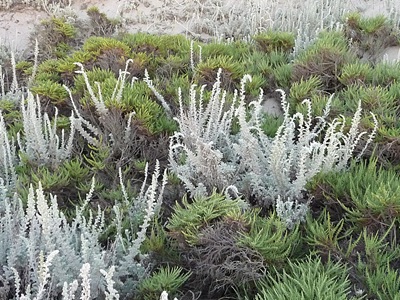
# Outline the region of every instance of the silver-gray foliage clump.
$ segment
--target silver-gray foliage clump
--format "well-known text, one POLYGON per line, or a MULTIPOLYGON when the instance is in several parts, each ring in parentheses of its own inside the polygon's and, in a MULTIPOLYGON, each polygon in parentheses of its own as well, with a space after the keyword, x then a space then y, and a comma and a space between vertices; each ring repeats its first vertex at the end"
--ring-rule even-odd
MULTIPOLYGON (((148 189, 143 185, 139 195, 130 206, 127 213, 132 219, 140 213, 144 214, 144 220, 137 234, 128 230, 122 232, 122 216, 119 205, 114 206, 116 229, 117 229, 115 241, 110 244, 106 250, 98 239, 105 229, 103 212, 99 209, 95 218, 89 209, 89 218, 84 218, 84 211, 90 200, 94 189, 94 181, 83 205, 76 208, 76 216, 70 224, 58 207, 56 197, 50 195, 50 204, 44 194, 40 182, 37 191, 30 187, 25 211, 22 202, 16 194, 12 197, 0 177, 0 263, 3 267, 0 271, 0 298, 4 299, 14 291, 17 299, 31 299, 32 295, 37 299, 55 299, 62 294, 65 299, 74 299, 79 292, 82 299, 118 299, 120 293, 125 297, 132 297, 141 278, 146 276, 145 256, 141 254, 139 249, 144 240, 146 230, 150 221, 159 208, 161 203, 163 188, 166 182, 166 172, 164 172, 163 185, 160 190, 158 186, 159 165, 157 164, 148 189), (77 278, 83 277, 82 285, 78 287, 77 278), (138 211, 145 206, 145 211, 138 211), (114 290, 114 280, 117 286, 114 290)), ((131 202, 126 196, 125 205, 131 202)))
POLYGON ((34 162, 39 166, 47 165, 50 166, 56 166, 62 164, 66 159, 70 158, 72 150, 75 129, 73 126, 74 122, 71 122, 70 135, 67 141, 65 140, 64 133, 64 128, 61 133, 61 137, 58 136, 57 131, 57 123, 58 111, 56 107, 52 125, 47 112, 42 117, 40 101, 38 96, 35 98, 32 93, 28 90, 28 96, 26 100, 27 104, 25 107, 25 98, 22 96, 21 105, 21 110, 23 122, 24 134, 25 138, 23 143, 18 132, 17 138, 19 146, 21 152, 25 154, 30 161, 34 162))
MULTIPOLYGON (((144 182, 137 197, 129 200, 125 190, 121 169, 119 175, 124 197, 124 211, 117 203, 112 209, 115 217, 113 221, 116 228, 115 240, 109 243, 106 250, 99 240, 105 229, 104 214, 99 208, 95 218, 89 210, 89 215, 85 217, 85 210, 91 199, 95 183, 93 178, 92 186, 82 206, 76 208, 76 217, 69 223, 58 207, 56 197, 49 195, 50 200, 44 194, 40 183, 36 191, 30 186, 26 210, 19 196, 15 191, 17 176, 14 166, 23 161, 16 156, 15 141, 9 139, 5 122, 0 110, 0 266, 0 299, 7 299, 11 295, 20 300, 37 299, 56 299, 61 296, 65 299, 117 299, 121 297, 132 298, 141 279, 148 275, 146 256, 139 251, 152 217, 159 212, 167 176, 165 169, 161 186, 159 186, 160 169, 158 161, 152 174, 150 185, 146 188, 148 169, 146 165, 144 182), (135 221, 144 219, 137 233, 135 221), (127 225, 126 220, 130 221, 129 229, 123 230, 122 224, 127 225)), ((95 141, 94 136, 98 135, 98 129, 82 118, 75 106, 70 118, 71 126, 68 138, 61 131, 61 137, 57 133, 57 111, 52 124, 48 115, 40 113, 40 101, 28 91, 20 94, 21 107, 24 135, 18 135, 19 152, 37 166, 58 166, 71 157, 75 129, 90 143, 95 141)), ((13 96, 19 90, 17 86, 12 92, 13 96)), ((8 98, 9 94, 5 93, 0 98, 8 98)))
MULTIPOLYGON (((304 101, 308 106, 308 116, 299 113, 289 116, 289 106, 284 93, 281 89, 284 119, 274 138, 268 137, 261 128, 263 115, 262 110, 263 95, 262 90, 258 100, 252 102, 247 106, 245 102, 244 88, 246 81, 252 81, 248 74, 242 79, 240 95, 236 93, 229 109, 225 111, 226 101, 226 92, 222 91, 219 72, 208 104, 204 106, 202 88, 198 99, 193 85, 191 90, 189 110, 184 111, 180 98, 181 108, 180 113, 176 119, 181 129, 171 137, 169 156, 170 168, 182 181, 192 196, 201 195, 205 196, 215 187, 222 189, 235 186, 241 194, 254 197, 259 204, 265 207, 274 204, 280 217, 287 222, 288 227, 304 219, 308 205, 298 202, 304 192, 306 183, 320 171, 327 172, 331 170, 339 171, 346 167, 353 154, 355 147, 366 132, 359 133, 358 127, 361 117, 361 103, 353 118, 351 128, 347 134, 344 133, 345 119, 342 115, 342 121, 335 119, 329 123, 326 121, 330 108, 332 96, 326 106, 324 116, 317 117, 318 125, 312 126, 311 105, 309 100, 304 101), (231 134, 232 122, 236 117, 241 130, 236 134, 231 134), (325 134, 322 140, 317 139, 324 129, 325 134), (249 112, 251 117, 246 117, 249 112)), ((368 139, 367 144, 372 140, 376 130, 377 123, 374 114, 375 128, 368 139)))

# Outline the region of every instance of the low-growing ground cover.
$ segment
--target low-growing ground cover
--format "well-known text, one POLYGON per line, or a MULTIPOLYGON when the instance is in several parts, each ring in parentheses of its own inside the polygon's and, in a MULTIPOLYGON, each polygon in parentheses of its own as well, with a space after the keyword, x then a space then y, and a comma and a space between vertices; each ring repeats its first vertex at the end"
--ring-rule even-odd
MULTIPOLYGON (((343 29, 322 31, 310 46, 294 55, 295 37, 291 32, 262 31, 249 40, 206 43, 189 40, 182 36, 117 33, 112 30, 88 31, 55 17, 42 23, 36 31, 38 44, 32 59, 16 61, 13 56, 2 58, 0 161, 1 191, 0 222, 1 296, 5 298, 90 298, 158 299, 163 291, 182 299, 400 299, 398 267, 400 255, 398 243, 400 200, 399 167, 399 108, 400 102, 399 65, 378 61, 374 56, 381 48, 399 45, 398 31, 384 17, 364 18, 355 13, 343 18, 343 29), (262 104, 272 97, 282 103, 281 113, 273 116, 262 104)), ((91 8, 88 14, 107 29, 113 21, 91 8)))

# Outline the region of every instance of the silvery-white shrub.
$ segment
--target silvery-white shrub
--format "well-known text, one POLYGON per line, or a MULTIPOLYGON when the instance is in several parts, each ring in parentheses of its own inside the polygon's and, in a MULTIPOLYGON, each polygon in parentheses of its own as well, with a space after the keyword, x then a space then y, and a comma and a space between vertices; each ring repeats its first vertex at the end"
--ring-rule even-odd
MULTIPOLYGON (((140 279, 145 277, 147 273, 146 265, 144 261, 145 257, 140 251, 140 246, 145 238, 146 231, 152 218, 158 211, 161 204, 163 190, 166 183, 166 171, 164 174, 162 186, 158 187, 159 167, 157 163, 148 189, 144 183, 138 196, 134 199, 125 199, 124 207, 127 207, 128 220, 137 219, 139 215, 144 216, 139 232, 133 232, 128 229, 123 233, 121 226, 117 226, 117 232, 115 241, 110 243, 106 249, 99 240, 105 229, 104 214, 99 208, 95 218, 89 209, 89 216, 84 216, 85 208, 90 201, 94 188, 94 178, 91 187, 82 207, 76 207, 76 217, 68 223, 63 213, 59 210, 56 197, 50 194, 48 199, 44 194, 40 183, 36 191, 30 186, 26 210, 17 194, 10 198, 10 192, 0 177, 0 263, 2 267, 0 271, 0 280, 5 288, 0 290, 0 297, 7 297, 12 290, 21 292, 17 296, 30 297, 35 294, 37 299, 54 299, 62 294, 85 294, 84 299, 110 299, 119 293, 125 297, 133 297, 140 279), (88 264, 86 269, 90 280, 86 282, 84 286, 73 288, 84 264, 88 264), (90 290, 90 295, 83 293, 83 289, 90 290), (49 259, 47 264, 43 265, 45 258, 49 259), (126 206, 127 202, 135 205, 126 206), (43 276, 44 269, 47 275, 43 276), (115 289, 112 287, 115 280, 115 289)), ((115 224, 122 224, 124 215, 115 213, 115 224)), ((117 204, 113 207, 113 212, 121 212, 121 207, 117 204)))
MULTIPOLYGON (((198 100, 193 86, 191 90, 189 107, 184 111, 180 95, 180 113, 176 118, 180 129, 171 138, 169 153, 170 168, 183 182, 191 196, 208 195, 214 187, 221 189, 234 185, 239 192, 253 198, 263 207, 278 203, 278 212, 289 226, 302 220, 307 210, 307 204, 296 202, 301 199, 307 182, 320 171, 325 172, 332 170, 339 171, 346 167, 353 154, 355 147, 366 132, 359 133, 358 127, 361 117, 361 102, 354 115, 349 133, 344 133, 345 118, 341 115, 342 121, 336 118, 329 123, 326 121, 333 95, 329 99, 323 116, 317 117, 318 125, 312 126, 311 105, 309 100, 304 101, 308 106, 308 112, 306 116, 300 113, 290 116, 285 93, 281 90, 281 101, 284 114, 284 119, 274 138, 268 137, 260 127, 263 121, 262 106, 263 99, 262 89, 258 99, 246 106, 244 89, 246 81, 251 81, 250 75, 245 75, 242 80, 240 94, 236 92, 230 108, 226 110, 226 92, 221 90, 220 69, 207 106, 203 102, 202 87, 198 100), (237 134, 231 134, 233 118, 237 118, 240 129, 237 134), (323 129, 325 133, 322 140, 318 138, 323 129)), ((367 142, 371 142, 377 127, 377 122, 374 115, 375 127, 367 142)))

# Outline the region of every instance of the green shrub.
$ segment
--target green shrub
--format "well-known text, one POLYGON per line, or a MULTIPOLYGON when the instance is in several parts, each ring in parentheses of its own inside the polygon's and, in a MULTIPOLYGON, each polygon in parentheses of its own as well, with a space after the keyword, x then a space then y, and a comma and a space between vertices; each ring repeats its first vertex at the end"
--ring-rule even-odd
POLYGON ((121 50, 121 56, 125 56, 128 57, 131 52, 131 48, 123 42, 119 41, 115 39, 102 37, 91 37, 86 40, 84 45, 83 46, 83 50, 85 51, 94 53, 97 57, 103 51, 104 51, 112 49, 117 48, 121 50))
POLYGON ((293 33, 285 32, 273 32, 271 29, 270 31, 261 33, 254 36, 253 38, 258 44, 260 50, 264 52, 269 53, 273 51, 277 51, 290 52, 295 45, 295 39, 293 33))
POLYGON ((347 278, 346 267, 339 263, 334 264, 330 261, 325 265, 318 259, 307 258, 309 259, 295 263, 289 261, 289 269, 277 274, 276 278, 269 276, 259 284, 260 290, 254 299, 259 300, 290 300, 294 299, 305 300, 313 299, 336 300, 348 300, 350 285, 349 279, 347 278))
POLYGON ((400 278, 397 271, 400 255, 400 248, 390 236, 392 233, 398 231, 394 227, 395 221, 381 233, 371 234, 367 233, 367 228, 364 228, 362 233, 365 249, 362 254, 365 255, 358 254, 358 263, 356 266, 357 271, 359 274, 367 289, 366 293, 370 296, 373 296, 380 300, 398 299, 400 295, 399 288, 400 278))
POLYGON ((293 66, 288 64, 284 64, 274 69, 273 68, 273 73, 275 81, 277 86, 283 88, 289 88, 291 83, 291 80, 293 72, 293 66))
POLYGON ((146 300, 150 300, 157 299, 164 290, 173 295, 176 294, 179 287, 184 284, 191 275, 191 272, 189 272, 182 274, 183 269, 180 267, 176 267, 170 268, 168 265, 166 268, 162 267, 157 271, 152 274, 149 278, 143 280, 139 285, 138 289, 142 296, 146 300))
MULTIPOLYGON (((330 98, 330 96, 319 93, 314 93, 310 95, 311 107, 311 114, 315 116, 320 116, 324 115, 326 107, 327 104, 330 98)), ((309 109, 307 104, 305 103, 297 103, 295 107, 295 111, 300 113, 304 115, 307 115, 309 109)), ((332 119, 337 116, 337 112, 332 109, 330 113, 330 118, 332 119)), ((332 102, 332 106, 334 106, 338 101, 336 97, 335 99, 331 100, 332 102)))
POLYGON ((398 45, 399 43, 397 34, 390 23, 384 15, 378 15, 374 17, 362 17, 360 13, 352 13, 344 16, 344 29, 343 31, 350 42, 352 50, 361 58, 367 59, 374 64, 379 59, 381 59, 380 54, 382 50, 388 47, 398 45))
POLYGON ((54 104, 61 105, 65 104, 65 100, 67 99, 68 95, 68 93, 60 83, 55 82, 51 80, 47 80, 45 81, 39 81, 38 80, 37 85, 31 87, 31 91, 37 95, 45 96, 47 98, 51 100, 54 104))
POLYGON ((349 86, 355 84, 362 86, 366 86, 367 82, 371 81, 372 74, 374 74, 374 73, 371 67, 368 63, 361 63, 357 62, 357 63, 348 64, 343 67, 342 72, 342 73, 339 78, 339 81, 346 86, 349 86))
POLYGON ((67 55, 70 51, 76 45, 78 36, 78 31, 74 24, 70 22, 65 20, 65 18, 57 18, 53 16, 51 19, 41 21, 39 25, 35 29, 35 34, 36 38, 39 42, 39 54, 41 61, 43 56, 47 59, 51 58, 60 57, 67 55))
POLYGON ((347 238, 351 233, 350 229, 347 231, 343 228, 344 224, 344 217, 337 222, 331 221, 329 212, 327 212, 325 208, 317 219, 313 219, 308 213, 307 218, 306 230, 307 234, 304 238, 308 245, 312 247, 311 252, 319 253, 323 257, 329 257, 333 256, 348 259, 359 242, 361 238, 361 236, 353 242, 350 240, 346 249, 340 241, 347 238))
POLYGON ((316 76, 312 76, 305 80, 304 81, 302 77, 299 82, 294 82, 290 88, 289 99, 291 103, 292 107, 297 107, 295 106, 303 101, 303 100, 308 99, 312 96, 316 95, 320 90, 322 88, 322 84, 321 80, 317 77, 316 76))
POLYGON ((312 76, 317 77, 320 79, 323 85, 323 90, 330 92, 334 92, 341 86, 338 78, 344 65, 354 62, 355 55, 349 52, 347 40, 342 32, 337 31, 325 32, 320 33, 318 38, 314 44, 299 54, 293 66, 292 81, 306 80, 312 76))
POLYGON ((228 91, 232 91, 237 88, 241 78, 244 74, 244 70, 241 63, 232 59, 232 57, 228 56, 221 56, 223 55, 213 58, 209 58, 196 65, 195 70, 196 75, 194 80, 198 82, 202 85, 207 84, 209 89, 211 89, 211 85, 214 83, 217 73, 220 68, 222 69, 221 78, 222 87, 228 91))
POLYGON ((202 59, 204 60, 211 59, 215 59, 222 56, 232 57, 232 60, 239 62, 243 61, 243 56, 250 53, 249 45, 242 41, 233 41, 235 42, 225 44, 221 42, 208 43, 202 46, 202 59))
POLYGON ((87 14, 89 17, 91 26, 92 34, 96 36, 100 36, 107 37, 112 35, 118 28, 121 24, 120 23, 117 19, 108 19, 105 13, 100 13, 99 9, 96 7, 92 7, 87 10, 87 14))
MULTIPOLYGON (((375 86, 389 87, 389 90, 393 85, 397 85, 400 81, 400 72, 399 63, 395 64, 383 62, 380 62, 374 66, 372 77, 370 83, 375 86)), ((398 100, 400 97, 397 97, 398 100)))
POLYGON ((264 259, 267 266, 283 266, 292 253, 294 248, 298 246, 300 242, 298 226, 294 226, 293 230, 289 231, 285 222, 281 220, 273 213, 270 217, 263 217, 257 216, 252 219, 250 225, 249 224, 250 229, 248 232, 244 232, 238 240, 238 245, 248 247, 260 253, 264 259))
POLYGON ((195 245, 199 243, 199 238, 201 235, 200 229, 217 221, 222 217, 227 216, 232 213, 240 211, 242 203, 239 199, 233 200, 228 200, 221 194, 219 194, 214 190, 213 194, 208 197, 194 198, 193 203, 188 203, 186 195, 182 200, 182 206, 177 203, 174 208, 174 212, 169 221, 167 228, 171 231, 172 235, 180 238, 190 245, 195 245))
POLYGON ((314 185, 317 181, 320 184, 324 183, 329 185, 333 191, 325 196, 340 202, 346 213, 346 219, 356 225, 357 229, 366 226, 370 226, 373 228, 379 228, 383 225, 389 226, 392 222, 400 216, 400 200, 398 195, 400 195, 400 180, 394 169, 377 168, 377 159, 372 159, 367 162, 362 162, 358 164, 353 160, 349 171, 337 173, 338 172, 332 172, 315 177, 314 185))

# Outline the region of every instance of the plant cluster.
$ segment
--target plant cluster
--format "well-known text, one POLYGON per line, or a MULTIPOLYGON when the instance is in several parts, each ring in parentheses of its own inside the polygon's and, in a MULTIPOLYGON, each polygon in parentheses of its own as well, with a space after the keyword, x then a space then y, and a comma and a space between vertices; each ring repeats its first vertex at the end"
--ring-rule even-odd
MULTIPOLYGON (((284 120, 273 139, 267 136, 260 127, 262 121, 261 106, 263 98, 261 93, 259 100, 251 102, 248 108, 245 102, 244 87, 246 80, 252 81, 248 74, 243 78, 240 99, 235 95, 228 110, 223 110, 226 100, 226 93, 221 90, 219 73, 208 104, 203 108, 202 93, 197 101, 195 92, 192 88, 189 109, 185 113, 181 103, 180 114, 177 118, 181 130, 172 136, 169 157, 171 170, 178 175, 192 196, 207 195, 214 186, 220 189, 232 186, 241 194, 265 208, 275 203, 281 217, 285 216, 288 226, 303 219, 307 210, 303 193, 307 182, 319 172, 339 171, 346 167, 353 154, 354 149, 364 133, 359 133, 358 123, 361 118, 361 101, 359 104, 350 129, 346 135, 343 130, 346 121, 339 122, 336 118, 330 123, 326 122, 332 98, 327 103, 324 116, 319 117, 319 123, 312 125, 311 107, 310 102, 307 117, 299 113, 290 116, 285 94, 282 90, 282 106, 284 113, 284 120), (237 134, 231 135, 232 120, 236 115, 240 129, 237 134), (318 138, 321 132, 325 133, 324 139, 318 138), (288 209, 292 213, 285 213, 288 209)), ((371 141, 375 132, 372 132, 367 142, 371 141)))
MULTIPOLYGON (((93 29, 87 37, 80 27, 56 17, 42 23, 43 34, 49 40, 49 58, 40 54, 44 45, 37 44, 33 59, 24 60, 12 55, 0 69, 0 263, 0 298, 37 299, 128 299, 185 298, 294 299, 394 299, 398 298, 400 250, 397 240, 399 219, 399 129, 398 109, 400 98, 398 65, 363 60, 358 49, 370 53, 377 51, 370 41, 388 33, 380 42, 384 45, 400 43, 384 18, 363 19, 354 13, 348 16, 342 30, 325 30, 305 48, 299 47, 300 33, 258 29, 248 40, 205 43, 189 40, 181 36, 159 36, 141 33, 113 35, 116 23, 94 8, 89 10, 93 29), (270 115, 263 104, 270 98, 280 99, 282 116, 270 115)), ((215 15, 216 20, 229 17, 222 7, 215 15)))

